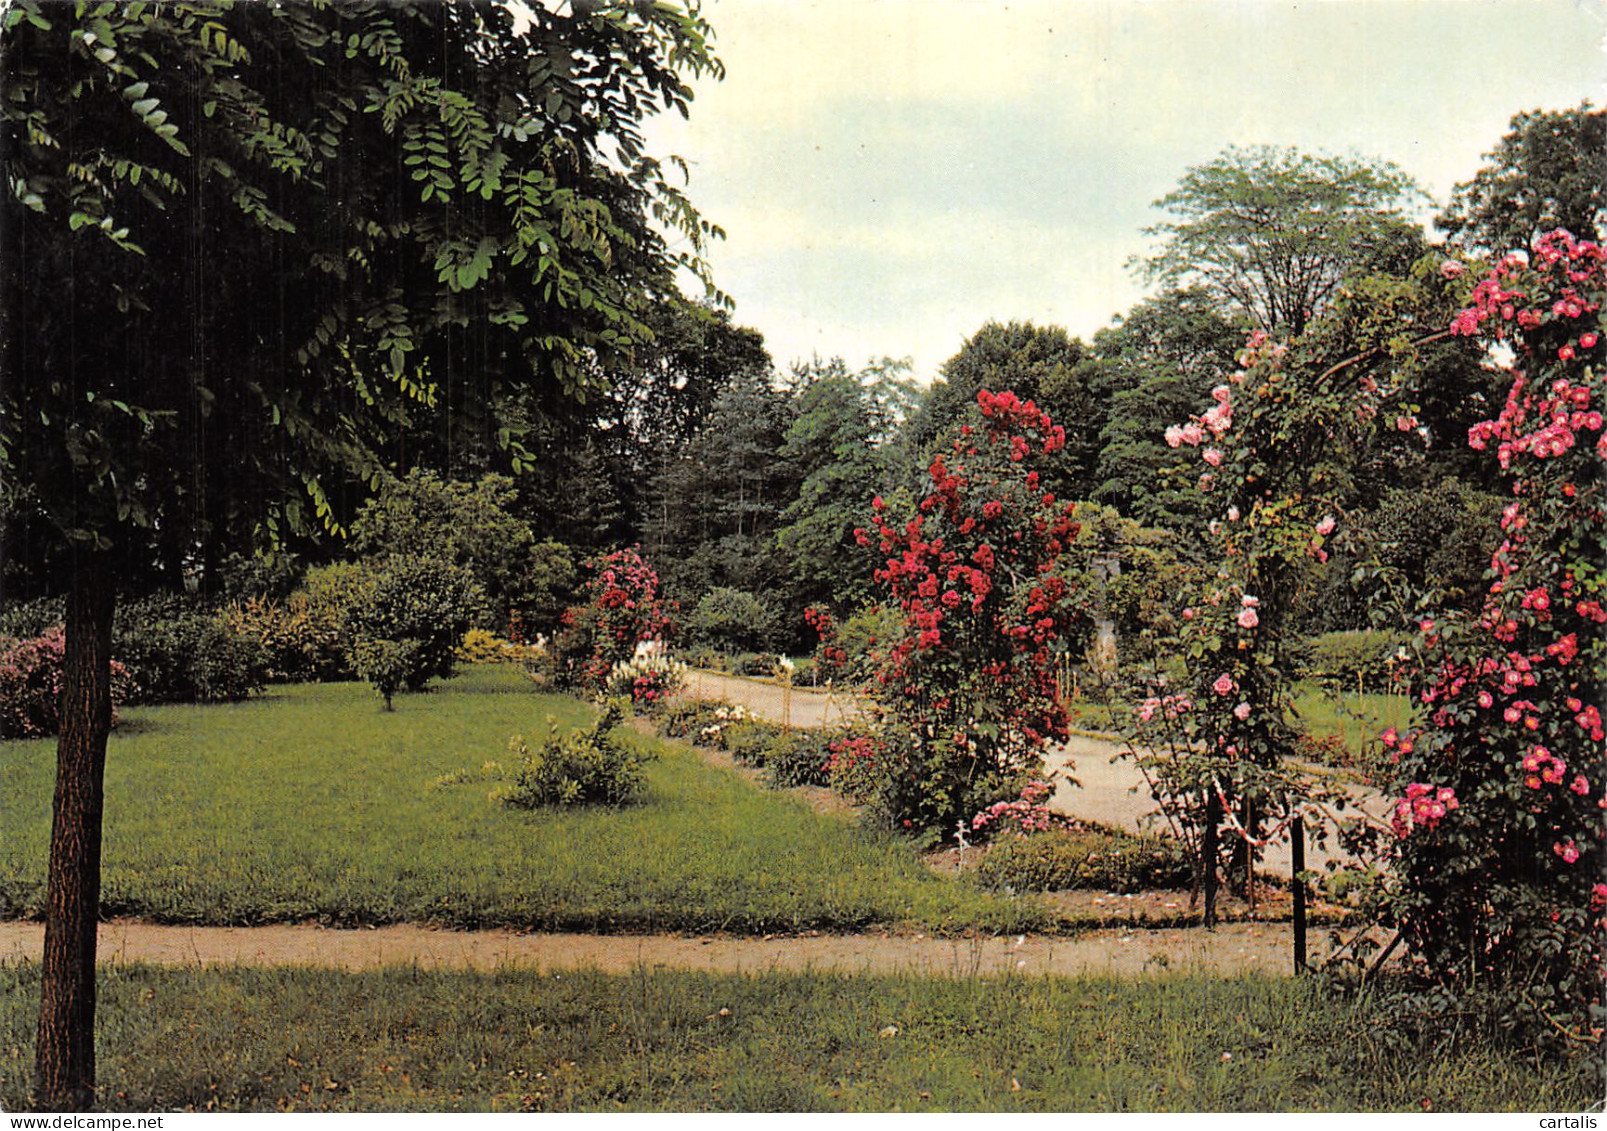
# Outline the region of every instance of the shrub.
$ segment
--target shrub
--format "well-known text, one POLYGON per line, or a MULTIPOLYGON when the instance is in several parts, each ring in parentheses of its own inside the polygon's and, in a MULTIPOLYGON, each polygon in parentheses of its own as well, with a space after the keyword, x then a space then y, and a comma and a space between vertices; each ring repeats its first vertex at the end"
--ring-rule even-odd
POLYGON ((681 657, 689 667, 715 671, 724 671, 726 667, 726 657, 715 649, 705 646, 692 646, 694 647, 679 650, 681 657))
POLYGON ((271 682, 308 682, 347 679, 353 674, 342 645, 340 614, 331 605, 316 603, 305 590, 293 593, 281 603, 257 596, 229 606, 222 614, 232 633, 250 640, 262 652, 265 678, 271 682))
POLYGON ((1410 639, 1403 634, 1383 631, 1342 631, 1322 634, 1305 640, 1299 647, 1297 663, 1300 678, 1312 680, 1338 691, 1358 691, 1386 693, 1397 689, 1404 674, 1401 663, 1410 639))
MULTIPOLYGON (((0 638, 0 739, 44 737, 56 733, 59 728, 59 703, 64 673, 65 632, 59 623, 30 639, 0 638)), ((111 668, 114 719, 117 704, 127 700, 133 689, 127 670, 120 662, 112 661, 111 668)))
POLYGON ((65 618, 65 600, 60 597, 44 597, 11 606, 0 612, 0 636, 19 640, 39 637, 52 627, 63 625, 65 618))
POLYGON ((757 651, 770 635, 770 613, 754 594, 732 588, 715 587, 702 597, 683 627, 691 641, 724 651, 757 651))
POLYGON ((734 674, 747 677, 764 678, 775 676, 781 657, 772 653, 746 653, 738 656, 731 662, 730 670, 734 674))
POLYGON ((468 664, 529 663, 537 661, 542 653, 539 647, 502 638, 483 628, 471 628, 464 635, 454 653, 456 660, 468 664))
POLYGON ((749 718, 721 729, 715 740, 715 744, 731 753, 736 760, 750 766, 760 767, 764 766, 773 740, 783 735, 780 726, 761 719, 749 718))
POLYGON ((347 636, 346 645, 355 667, 355 649, 365 642, 389 641, 405 647, 384 650, 390 662, 405 656, 407 666, 401 682, 410 690, 419 690, 430 678, 450 676, 457 643, 485 610, 484 592, 466 568, 442 559, 398 555, 364 563, 371 579, 362 598, 347 608, 343 624, 347 636))
POLYGON ((113 628, 112 654, 125 665, 136 689, 133 701, 148 703, 228 701, 242 699, 263 686, 267 675, 267 653, 258 638, 237 629, 229 616, 177 595, 155 595, 120 605, 113 628))
POLYGON ((831 744, 836 732, 817 730, 796 730, 773 737, 765 753, 764 762, 767 782, 773 787, 779 788, 808 785, 825 786, 830 784, 829 764, 832 756, 831 744))
POLYGON ((1166 838, 1100 828, 1079 828, 1005 837, 991 845, 979 869, 979 878, 989 886, 1017 891, 1096 890, 1123 893, 1186 887, 1192 882, 1194 861, 1183 843, 1166 838))
POLYGON ((509 744, 517 764, 512 781, 494 793, 507 806, 524 809, 584 804, 623 805, 637 799, 645 783, 644 766, 654 755, 619 741, 613 734, 624 716, 625 704, 619 699, 608 700, 592 729, 559 735, 552 719, 548 735, 540 746, 531 750, 517 734, 509 744))
POLYGON ((416 666, 419 643, 411 640, 403 642, 362 638, 353 643, 350 650, 352 664, 358 676, 371 684, 382 698, 387 711, 392 710, 393 695, 407 683, 416 666))

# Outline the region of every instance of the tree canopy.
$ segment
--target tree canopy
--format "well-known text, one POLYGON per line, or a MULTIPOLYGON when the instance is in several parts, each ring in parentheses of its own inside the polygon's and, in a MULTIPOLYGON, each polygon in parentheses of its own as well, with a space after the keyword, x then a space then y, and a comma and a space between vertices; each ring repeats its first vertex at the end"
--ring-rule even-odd
POLYGON ((1408 175, 1391 163, 1258 147, 1246 149, 1231 148, 1211 162, 1188 170, 1176 189, 1154 203, 1172 218, 1144 230, 1161 241, 1156 253, 1134 264, 1148 280, 1179 286, 1196 283, 1228 306, 1243 311, 1265 332, 1297 335, 1333 299, 1344 276, 1361 266, 1400 258, 1403 243, 1409 252, 1420 240, 1418 227, 1402 211, 1426 198, 1408 175))
MULTIPOLYGON (((69 581, 67 652, 37 1065, 40 1102, 66 1109, 92 1098, 94 970, 102 778, 110 713, 109 642, 116 578, 135 579, 165 557, 184 570, 197 554, 343 526, 342 486, 381 481, 389 442, 423 420, 479 422, 513 390, 534 387, 583 394, 601 368, 649 336, 645 312, 674 291, 679 270, 702 273, 701 249, 714 233, 643 141, 642 120, 665 109, 685 112, 690 93, 681 76, 718 72, 701 18, 669 4, 595 3, 513 9, 490 1, 449 5, 194 2, 60 5, 21 0, 4 11, 0 114, 0 298, 6 311, 0 338, 0 463, 8 522, 19 513, 69 581)), ((507 420, 490 428, 514 470, 531 459, 507 420)))

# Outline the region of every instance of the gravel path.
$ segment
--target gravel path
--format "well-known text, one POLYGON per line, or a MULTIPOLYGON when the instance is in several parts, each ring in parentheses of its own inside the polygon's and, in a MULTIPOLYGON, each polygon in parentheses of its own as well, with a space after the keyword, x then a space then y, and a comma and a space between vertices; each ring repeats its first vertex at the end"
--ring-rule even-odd
MULTIPOLYGON (((354 930, 295 925, 231 928, 167 926, 131 921, 101 924, 98 949, 102 963, 144 962, 173 965, 285 965, 361 970, 401 965, 429 968, 485 970, 520 968, 547 971, 590 969, 614 974, 655 967, 748 973, 811 970, 882 974, 902 972, 951 977, 982 975, 1145 975, 1181 970, 1222 973, 1257 972, 1281 976, 1292 971, 1292 934, 1288 923, 1230 923, 1209 931, 1201 929, 1099 930, 1072 938, 1033 936, 969 939, 872 934, 844 936, 810 934, 768 938, 528 934, 500 931, 458 932, 406 925, 354 930)), ((0 922, 0 963, 38 962, 43 950, 43 926, 35 923, 0 922)), ((1326 932, 1310 932, 1310 958, 1320 961, 1330 946, 1326 932)))

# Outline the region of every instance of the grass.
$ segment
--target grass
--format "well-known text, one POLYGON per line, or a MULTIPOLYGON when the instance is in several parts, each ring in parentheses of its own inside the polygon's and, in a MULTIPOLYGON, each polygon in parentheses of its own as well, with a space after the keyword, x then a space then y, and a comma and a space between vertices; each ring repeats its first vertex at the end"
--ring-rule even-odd
MULTIPOLYGON (((644 803, 629 808, 511 811, 489 800, 485 783, 440 787, 437 777, 505 757, 511 734, 540 735, 550 714, 568 727, 589 721, 591 710, 573 699, 536 694, 515 668, 471 667, 430 694, 401 697, 390 714, 364 684, 298 685, 241 704, 131 709, 110 741, 102 890, 104 913, 183 923, 236 924, 313 919, 341 925, 417 921, 455 926, 618 931, 851 929, 908 923, 935 929, 1025 930, 1045 923, 1047 913, 1034 903, 993 897, 962 881, 931 874, 908 844, 817 813, 788 795, 760 791, 677 745, 630 734, 629 739, 657 747, 644 803)), ((40 917, 54 767, 53 741, 0 743, 0 917, 40 917)))
POLYGON ((1297 688, 1293 703, 1297 724, 1314 737, 1336 737, 1342 742, 1352 764, 1365 766, 1377 753, 1379 735, 1390 726, 1404 733, 1411 728, 1416 717, 1416 706, 1409 696, 1358 692, 1332 693, 1311 682, 1302 682, 1297 688))
MULTIPOLYGON (((360 974, 310 970, 117 966, 102 974, 99 1076, 103 1110, 413 1110, 614 1111, 781 1110, 1138 1111, 1459 1110, 1580 1111, 1597 1098, 1586 1064, 1527 1059, 1470 1036, 1422 1047, 1390 1043, 1378 1002, 1340 995, 1313 979, 1164 977, 1139 979, 958 979, 807 973, 736 975, 641 970, 633 975, 429 972, 408 968, 360 974)), ((26 1106, 38 977, 32 965, 0 968, 0 1107, 26 1106)))

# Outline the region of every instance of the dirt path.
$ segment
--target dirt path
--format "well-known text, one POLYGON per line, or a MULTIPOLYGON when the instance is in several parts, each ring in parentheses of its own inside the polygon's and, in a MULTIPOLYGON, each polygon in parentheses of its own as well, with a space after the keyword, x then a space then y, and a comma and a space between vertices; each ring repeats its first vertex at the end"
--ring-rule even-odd
MULTIPOLYGON (((506 968, 552 971, 591 969, 613 974, 658 967, 758 974, 768 971, 809 970, 880 974, 900 972, 949 977, 981 975, 1142 975, 1181 970, 1221 973, 1260 972, 1279 976, 1292 972, 1292 936, 1288 924, 1233 923, 1214 929, 1102 930, 1071 938, 1031 936, 957 940, 920 936, 867 935, 754 938, 457 932, 405 925, 365 930, 328 929, 306 925, 224 928, 169 926, 119 920, 100 926, 99 955, 104 963, 144 962, 175 965, 286 965, 361 970, 400 965, 485 971, 506 968)), ((0 922, 0 964, 40 960, 44 927, 35 923, 0 922)), ((1316 962, 1329 952, 1327 932, 1312 931, 1309 956, 1316 962)))
POLYGON ((687 685, 682 694, 687 697, 701 699, 723 699, 743 706, 760 717, 773 722, 808 728, 841 724, 858 715, 860 709, 856 695, 846 691, 821 691, 803 688, 787 689, 774 682, 731 676, 699 669, 690 669, 687 674, 687 685))

